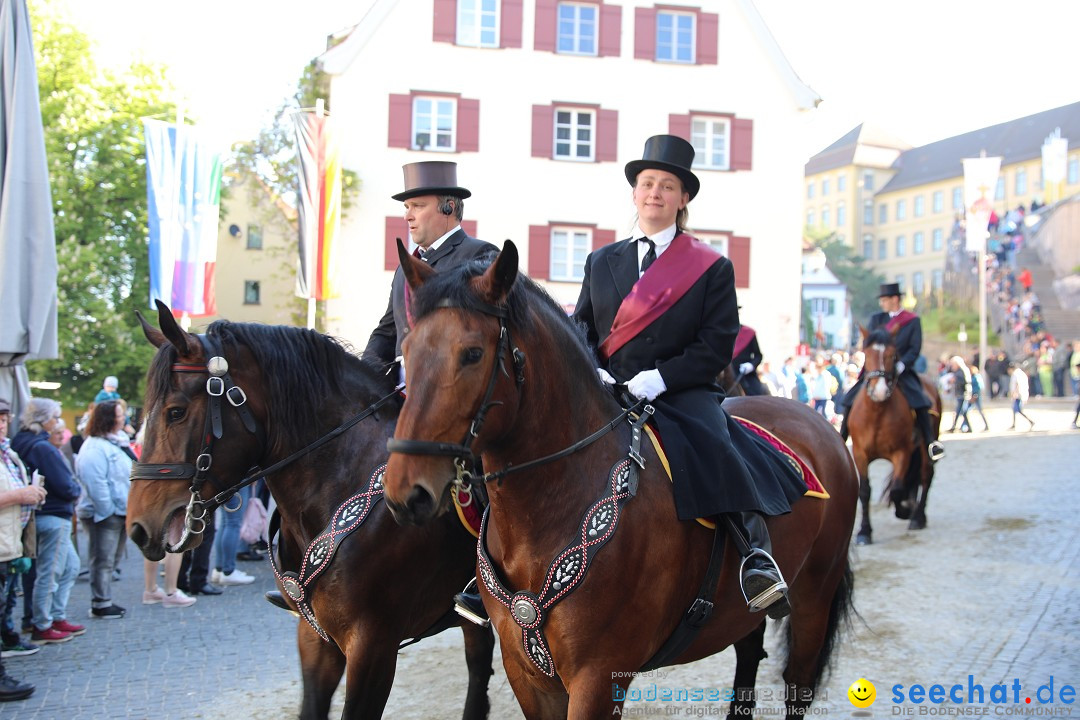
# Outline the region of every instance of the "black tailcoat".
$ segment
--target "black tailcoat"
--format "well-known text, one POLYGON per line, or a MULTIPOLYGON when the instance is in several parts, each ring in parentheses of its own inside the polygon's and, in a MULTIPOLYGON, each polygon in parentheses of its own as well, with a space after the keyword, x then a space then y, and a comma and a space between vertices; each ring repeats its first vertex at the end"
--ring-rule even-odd
MULTIPOLYGON (((898 331, 893 341, 897 351, 897 359, 903 362, 905 366, 904 372, 898 378, 898 385, 909 405, 914 410, 931 407, 931 402, 924 391, 918 375, 915 370, 915 363, 921 353, 922 337, 921 320, 917 316, 898 331)), ((842 408, 844 415, 849 411, 857 394, 862 388, 864 380, 862 376, 842 399, 842 408)), ((868 328, 870 332, 885 327, 891 318, 887 312, 878 312, 871 317, 868 328)))

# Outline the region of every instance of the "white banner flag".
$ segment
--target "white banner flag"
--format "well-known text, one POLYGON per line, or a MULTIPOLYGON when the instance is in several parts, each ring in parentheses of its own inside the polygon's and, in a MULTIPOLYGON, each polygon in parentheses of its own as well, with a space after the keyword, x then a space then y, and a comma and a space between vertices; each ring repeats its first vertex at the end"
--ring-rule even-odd
POLYGON ((1044 186, 1044 196, 1043 200, 1045 204, 1053 203, 1064 198, 1064 185, 1066 178, 1066 172, 1068 148, 1068 139, 1060 137, 1060 129, 1056 129, 1045 141, 1042 147, 1042 162, 1044 186))
POLYGON ((1002 157, 983 157, 963 159, 965 196, 966 250, 970 252, 985 252, 989 221, 993 208, 993 203, 1002 157))

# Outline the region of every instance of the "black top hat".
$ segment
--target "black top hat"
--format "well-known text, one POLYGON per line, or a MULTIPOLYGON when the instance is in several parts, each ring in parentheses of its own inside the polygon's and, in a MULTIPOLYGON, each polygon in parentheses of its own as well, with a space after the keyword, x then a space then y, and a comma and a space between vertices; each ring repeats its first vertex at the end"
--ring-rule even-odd
POLYGON ((444 161, 422 161, 404 165, 403 169, 405 190, 392 196, 393 200, 403 201, 410 198, 426 195, 448 195, 464 199, 471 196, 471 191, 457 185, 456 163, 444 161))
POLYGON ((901 296, 901 292, 898 283, 885 283, 880 285, 879 293, 878 297, 901 296))
POLYGON ((659 169, 673 173, 680 178, 691 201, 700 190, 700 182, 691 170, 695 152, 693 146, 683 138, 670 135, 658 135, 649 138, 644 145, 643 159, 629 162, 625 167, 625 174, 631 185, 635 185, 638 174, 645 169, 659 169))

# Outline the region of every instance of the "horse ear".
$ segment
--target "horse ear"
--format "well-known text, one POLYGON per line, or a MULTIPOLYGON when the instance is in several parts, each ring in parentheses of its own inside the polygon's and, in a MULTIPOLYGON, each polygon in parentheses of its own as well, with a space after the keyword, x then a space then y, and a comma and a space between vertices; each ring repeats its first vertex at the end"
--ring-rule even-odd
POLYGON ((399 261, 408 285, 414 290, 420 286, 428 279, 436 274, 436 270, 420 259, 415 257, 406 250, 401 238, 396 238, 399 261))
POLYGON ((862 339, 864 342, 869 334, 869 331, 862 325, 858 323, 858 328, 862 339))
MULTIPOLYGON (((167 340, 175 347, 181 356, 194 356, 201 350, 201 344, 191 335, 180 328, 174 317, 170 308, 160 300, 155 300, 158 310, 158 318, 161 336, 163 341, 167 340)), ((159 347, 164 343, 158 344, 146 330, 147 325, 144 320, 144 332, 152 343, 159 347)))
POLYGON ((504 300, 509 293, 516 279, 518 272, 519 256, 515 244, 510 240, 506 240, 502 250, 480 280, 479 289, 489 303, 496 304, 504 300))
POLYGON ((160 348, 167 340, 161 331, 149 324, 140 311, 136 310, 135 312, 145 336, 149 342, 157 348, 160 348))

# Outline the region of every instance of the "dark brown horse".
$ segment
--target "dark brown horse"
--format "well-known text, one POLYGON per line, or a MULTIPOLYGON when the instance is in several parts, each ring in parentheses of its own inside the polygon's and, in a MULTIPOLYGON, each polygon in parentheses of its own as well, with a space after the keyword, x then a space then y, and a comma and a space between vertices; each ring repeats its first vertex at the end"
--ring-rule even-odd
POLYGON ((923 529, 926 525, 925 511, 929 489, 934 475, 934 466, 927 457, 926 445, 938 437, 941 411, 940 395, 932 382, 920 375, 923 389, 931 399, 931 431, 934 436, 920 441, 912 410, 904 396, 896 386, 898 378, 896 370, 897 352, 893 341, 896 334, 880 328, 872 332, 860 327, 865 357, 863 392, 858 393, 849 411, 848 426, 854 459, 860 480, 860 499, 862 507, 862 520, 856 544, 863 545, 872 543, 872 529, 869 516, 871 490, 868 473, 869 463, 876 459, 887 459, 892 465, 892 471, 883 494, 888 496, 898 518, 910 520, 908 529, 923 529))
MULTIPOLYGON (((128 502, 127 526, 130 536, 151 561, 195 547, 202 541, 199 504, 241 480, 255 466, 267 469, 357 417, 358 412, 382 399, 381 407, 338 436, 265 478, 280 511, 279 580, 305 565, 310 573, 327 546, 310 543, 328 535, 330 519, 345 501, 367 491, 366 520, 340 541, 336 553, 313 582, 302 585, 314 619, 330 640, 324 641, 309 622, 299 621, 298 637, 304 688, 301 718, 327 718, 333 692, 346 672, 346 696, 342 718, 380 718, 393 683, 399 643, 446 623, 458 624, 449 613, 453 596, 475 573, 475 541, 454 515, 422 529, 398 528, 380 500, 382 488, 368 482, 379 473, 400 405, 393 379, 347 352, 331 338, 299 328, 215 322, 202 337, 181 330, 167 307, 159 303, 159 331, 142 321, 146 337, 159 349, 148 372, 145 436, 142 459, 133 476, 174 472, 170 468, 210 466, 199 496, 192 496, 190 472, 177 471, 175 479, 134 480, 128 502), (215 405, 211 394, 219 392, 216 423, 207 419, 215 405), (196 502, 191 520, 184 508, 196 502), (228 366, 209 358, 212 354, 224 358, 228 366)), ((486 718, 494 638, 490 630, 463 622, 470 685, 463 718, 486 718)), ((349 510, 334 518, 358 517, 349 510)))
MULTIPOLYGON (((652 446, 646 442, 639 485, 626 478, 631 430, 620 418, 620 407, 594 374, 595 362, 581 335, 554 301, 518 270, 517 248, 509 241, 489 269, 477 263, 436 275, 398 248, 412 290, 414 326, 404 345, 410 392, 399 417, 387 473, 386 500, 399 520, 426 524, 448 509, 451 487, 468 481, 471 453, 481 456, 491 500, 482 537, 491 564, 480 562, 484 602, 499 633, 506 673, 526 717, 594 720, 621 711, 623 702, 612 682, 650 665, 680 664, 706 657, 734 644, 737 652, 736 693, 752 689, 763 650, 764 616, 748 612, 739 584, 739 555, 727 544, 717 592, 704 602, 716 610, 689 646, 661 663, 655 657, 691 605, 705 575, 714 534, 697 523, 677 521, 671 485, 652 446), (595 441, 572 453, 549 457, 591 435, 595 441), (495 596, 488 590, 493 576, 512 594, 495 596)), ((850 607, 852 583, 847 557, 857 498, 857 476, 838 433, 812 411, 782 398, 732 399, 729 411, 770 429, 799 454, 825 483, 832 499, 802 499, 787 516, 768 518, 777 560, 790 584, 791 619, 785 681, 797 688, 787 704, 792 718, 807 708, 828 661, 838 629, 850 607)), ((730 712, 750 714, 754 702, 737 698, 730 712)))

